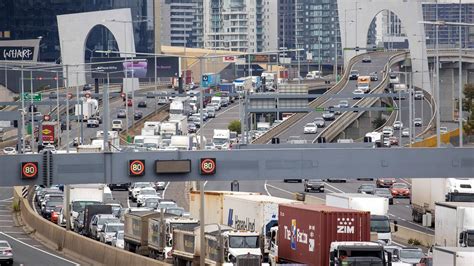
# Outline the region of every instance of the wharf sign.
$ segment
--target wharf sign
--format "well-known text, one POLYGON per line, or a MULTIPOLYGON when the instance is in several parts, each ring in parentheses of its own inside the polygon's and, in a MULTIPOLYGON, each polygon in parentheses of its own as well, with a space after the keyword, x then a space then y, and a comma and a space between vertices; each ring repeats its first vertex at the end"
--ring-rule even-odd
POLYGON ((32 46, 0 46, 0 61, 33 61, 34 59, 34 52, 35 48, 32 46))

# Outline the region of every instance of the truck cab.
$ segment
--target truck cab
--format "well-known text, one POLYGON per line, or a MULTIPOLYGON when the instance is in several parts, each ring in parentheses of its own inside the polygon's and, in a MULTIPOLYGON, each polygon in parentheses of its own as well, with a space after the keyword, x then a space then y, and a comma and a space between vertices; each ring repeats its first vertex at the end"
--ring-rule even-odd
MULTIPOLYGON (((387 244, 391 243, 392 238, 391 236, 392 232, 390 224, 390 220, 388 216, 384 215, 371 215, 370 221, 371 220, 370 224, 371 232, 377 233, 378 240, 383 241, 387 244)), ((397 221, 392 221, 395 225, 394 230, 395 232, 398 231, 397 221)))
POLYGON ((470 229, 464 231, 459 234, 459 246, 462 247, 474 247, 474 229, 470 229))
POLYGON ((113 120, 112 123, 112 130, 117 131, 121 131, 123 128, 123 123, 122 121, 117 119, 118 120, 113 120))
POLYGON ((229 149, 230 145, 230 130, 226 129, 223 130, 217 129, 214 130, 213 141, 213 148, 221 150, 225 150, 229 149))
POLYGON ((332 242, 330 246, 330 256, 329 265, 333 266, 348 265, 364 265, 379 266, 391 265, 391 256, 385 256, 384 246, 378 243, 370 242, 332 242))
POLYGON ((237 263, 237 265, 257 265, 250 262, 255 260, 261 264, 262 256, 260 245, 260 236, 257 232, 239 231, 227 231, 223 233, 224 243, 224 259, 228 262, 233 263, 237 263))

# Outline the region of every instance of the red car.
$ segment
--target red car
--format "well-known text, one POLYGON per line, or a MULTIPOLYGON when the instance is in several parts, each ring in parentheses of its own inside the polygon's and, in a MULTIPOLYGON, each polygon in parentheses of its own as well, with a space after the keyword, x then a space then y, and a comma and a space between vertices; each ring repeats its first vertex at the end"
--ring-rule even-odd
POLYGON ((399 145, 399 141, 397 137, 392 136, 392 137, 389 138, 390 144, 393 146, 397 146, 399 145))
POLYGON ((127 104, 130 108, 133 104, 132 99, 128 99, 127 104))
POLYGON ((376 180, 376 184, 377 188, 389 188, 396 182, 395 178, 379 178, 376 180))
POLYGON ((410 189, 408 185, 404 183, 394 183, 390 189, 391 192, 393 197, 396 198, 410 198, 410 193, 411 195, 410 189))
POLYGON ((50 217, 51 222, 52 222, 56 224, 57 224, 58 218, 60 213, 62 209, 62 206, 56 206, 54 210, 51 214, 51 219, 50 217))

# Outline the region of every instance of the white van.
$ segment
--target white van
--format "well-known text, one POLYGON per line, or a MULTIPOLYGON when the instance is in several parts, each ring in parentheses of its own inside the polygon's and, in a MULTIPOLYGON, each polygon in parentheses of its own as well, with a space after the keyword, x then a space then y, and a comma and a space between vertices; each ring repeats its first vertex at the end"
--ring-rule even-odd
POLYGON ((121 131, 123 128, 123 124, 122 120, 113 120, 112 123, 112 130, 115 131, 121 131))

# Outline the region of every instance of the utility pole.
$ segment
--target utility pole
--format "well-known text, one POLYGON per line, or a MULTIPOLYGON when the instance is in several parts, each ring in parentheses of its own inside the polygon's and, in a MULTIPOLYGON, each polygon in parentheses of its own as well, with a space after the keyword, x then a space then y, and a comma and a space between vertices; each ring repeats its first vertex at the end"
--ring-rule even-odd
MULTIPOLYGON (((462 31, 461 24, 458 29, 459 39, 459 63, 458 72, 459 70, 458 77, 458 109, 459 131, 459 147, 463 147, 463 121, 462 100, 463 96, 462 87, 462 46, 461 29, 462 31)), ((462 17, 462 15, 461 0, 459 0, 459 23, 461 23, 462 17)))

